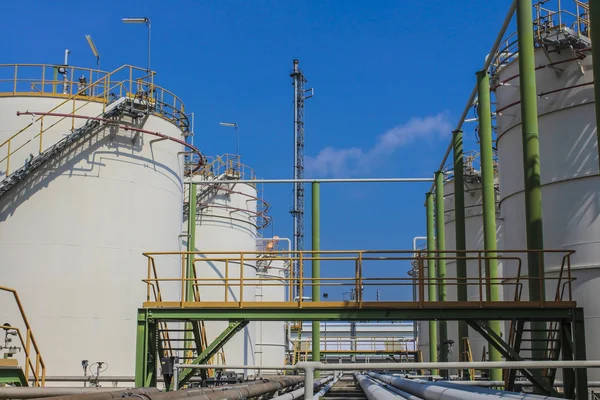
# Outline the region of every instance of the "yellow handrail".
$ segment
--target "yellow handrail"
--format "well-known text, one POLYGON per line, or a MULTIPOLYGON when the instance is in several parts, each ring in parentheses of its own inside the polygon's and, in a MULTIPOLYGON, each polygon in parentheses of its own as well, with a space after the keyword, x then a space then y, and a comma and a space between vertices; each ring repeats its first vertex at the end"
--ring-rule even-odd
MULTIPOLYGON (((315 285, 353 288, 358 291, 369 286, 388 287, 403 287, 417 285, 418 293, 423 293, 426 286, 442 284, 439 278, 429 278, 420 273, 418 277, 410 277, 403 274, 379 276, 373 273, 373 268, 391 261, 415 261, 414 251, 376 250, 308 251, 275 251, 268 254, 284 257, 292 264, 296 261, 301 272, 297 277, 291 275, 275 278, 244 275, 242 267, 237 274, 230 271, 232 265, 238 266, 263 260, 264 252, 257 251, 241 252, 231 250, 224 251, 167 252, 145 253, 145 257, 154 258, 169 255, 180 255, 184 260, 190 255, 198 255, 193 258, 194 262, 220 263, 225 267, 224 276, 196 276, 188 277, 184 275, 158 278, 150 276, 143 280, 148 286, 156 282, 178 282, 182 289, 189 284, 196 287, 219 287, 226 290, 237 289, 239 293, 236 298, 227 297, 214 301, 194 301, 193 305, 186 300, 181 290, 181 297, 167 299, 162 303, 178 303, 183 306, 204 307, 216 306, 218 302, 225 306, 243 308, 245 304, 252 303, 257 306, 266 306, 244 298, 243 293, 258 285, 287 287, 298 286, 298 297, 284 301, 287 305, 301 308, 307 304, 302 295, 315 285), (328 265, 335 264, 339 271, 346 270, 348 274, 344 276, 315 278, 303 276, 303 261, 310 262, 314 260, 320 260, 328 265), (363 273, 366 264, 369 269, 368 274, 363 273)), ((530 277, 520 276, 520 267, 516 277, 508 276, 503 281, 481 274, 477 277, 468 278, 466 283, 455 277, 445 277, 445 286, 457 286, 464 285, 479 288, 479 299, 466 301, 447 301, 447 307, 467 307, 471 305, 483 306, 492 301, 486 294, 492 285, 512 288, 517 282, 517 293, 514 300, 495 300, 511 307, 542 307, 551 303, 557 306, 572 306, 570 282, 575 278, 571 278, 569 260, 573 252, 566 250, 545 250, 536 252, 547 254, 559 254, 564 257, 563 272, 560 276, 530 277), (546 287, 543 298, 521 300, 520 295, 522 285, 521 281, 534 282, 542 287, 546 287), (546 300, 548 291, 557 283, 565 294, 554 300, 546 300)), ((506 250, 497 255, 487 255, 488 250, 469 251, 463 256, 456 251, 449 250, 444 254, 434 251, 420 259, 474 260, 483 265, 486 260, 495 259, 502 262, 515 261, 522 265, 522 259, 528 250, 506 250)), ((407 306, 423 308, 430 302, 420 295, 416 301, 408 301, 400 296, 390 302, 401 302, 407 306)), ((353 300, 343 301, 359 308, 374 306, 374 301, 366 301, 359 293, 353 300)), ((151 306, 160 306, 156 302, 151 306)))
MULTIPOLYGON (((186 133, 190 128, 184 110, 184 106, 180 99, 171 92, 154 84, 152 80, 148 81, 146 76, 139 78, 133 78, 133 71, 147 73, 145 69, 140 68, 129 65, 124 65, 109 73, 102 71, 70 67, 72 72, 82 70, 90 73, 90 82, 95 72, 101 76, 94 82, 83 84, 71 80, 61 81, 70 86, 70 94, 47 93, 44 89, 47 84, 56 85, 62 82, 57 80, 45 80, 45 72, 47 68, 60 67, 41 64, 0 64, 0 72, 5 68, 14 68, 13 84, 13 91, 7 94, 12 95, 18 95, 17 82, 28 82, 35 91, 28 94, 39 96, 65 97, 65 99, 44 113, 52 113, 72 101, 70 114, 74 114, 87 105, 93 103, 101 103, 104 114, 113 89, 118 92, 119 97, 125 97, 145 100, 153 106, 154 114, 175 123, 186 133), (18 77, 18 68, 25 67, 42 67, 42 78, 41 82, 37 79, 24 79, 18 77), (126 79, 113 79, 120 72, 128 72, 126 79), (142 95, 138 92, 145 86, 149 89, 142 95), (77 101, 84 101, 81 105, 77 106, 77 101), (37 84, 41 84, 41 90, 37 88, 37 84), (74 86, 77 90, 71 90, 74 86)), ((41 115, 0 144, 0 149, 6 148, 6 156, 0 160, 0 164, 6 160, 6 175, 11 174, 10 157, 34 140, 39 138, 38 154, 44 151, 43 139, 44 133, 70 116, 61 117, 50 126, 44 127, 45 115, 41 115), (14 145, 13 140, 18 137, 38 122, 40 123, 40 130, 37 134, 20 144, 14 145)), ((72 118, 71 131, 75 126, 75 118, 72 118)), ((0 84, 7 80, 0 79, 0 84)))
POLYGON ((20 330, 18 328, 10 326, 4 326, 4 329, 12 329, 17 331, 20 340, 25 352, 25 367, 24 372, 25 380, 29 382, 29 376, 30 368, 34 372, 33 379, 35 387, 41 387, 45 385, 46 366, 41 355, 40 351, 34 336, 33 335, 32 330, 17 292, 16 290, 8 287, 0 286, 0 291, 11 293, 15 300, 26 329, 26 338, 24 341, 20 330), (33 362, 31 357, 35 354, 35 365, 33 362), (33 353, 31 347, 31 346, 33 346, 33 353))

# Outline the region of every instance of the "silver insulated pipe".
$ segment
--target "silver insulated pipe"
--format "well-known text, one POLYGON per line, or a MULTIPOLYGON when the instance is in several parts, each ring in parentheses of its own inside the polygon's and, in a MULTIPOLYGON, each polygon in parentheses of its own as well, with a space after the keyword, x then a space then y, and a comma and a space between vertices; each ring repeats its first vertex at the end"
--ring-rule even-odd
POLYGON ((359 373, 355 373, 354 376, 363 391, 368 399, 369 400, 396 400, 400 399, 411 400, 416 400, 414 397, 412 398, 401 396, 386 389, 364 375, 359 373))
POLYGON ((557 400, 560 398, 534 395, 494 390, 475 387, 465 387, 453 384, 437 382, 433 383, 422 381, 418 382, 407 379, 369 372, 368 375, 409 393, 427 400, 479 400, 484 397, 491 400, 495 399, 500 400, 515 399, 530 400, 536 399, 557 400))

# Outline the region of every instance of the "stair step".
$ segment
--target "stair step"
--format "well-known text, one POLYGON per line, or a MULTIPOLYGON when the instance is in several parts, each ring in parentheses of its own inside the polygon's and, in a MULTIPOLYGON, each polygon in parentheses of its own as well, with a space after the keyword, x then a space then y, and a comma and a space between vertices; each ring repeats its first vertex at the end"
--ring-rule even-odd
POLYGON ((166 329, 164 330, 162 329, 157 330, 160 332, 193 332, 193 330, 189 329, 166 329))

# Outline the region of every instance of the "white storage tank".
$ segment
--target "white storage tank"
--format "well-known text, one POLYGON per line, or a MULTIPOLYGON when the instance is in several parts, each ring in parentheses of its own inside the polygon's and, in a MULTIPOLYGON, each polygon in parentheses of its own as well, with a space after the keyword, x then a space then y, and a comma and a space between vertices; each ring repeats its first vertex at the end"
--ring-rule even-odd
MULTIPOLYGON (((258 271, 257 275, 260 280, 256 289, 255 298, 257 302, 283 302, 287 300, 289 293, 289 288, 288 281, 285 279, 289 277, 289 262, 285 261, 282 258, 266 253, 261 255, 262 260, 257 263, 258 271)), ((287 343, 285 325, 285 321, 256 321, 256 333, 255 356, 256 365, 280 365, 284 364, 286 355, 287 343)))
MULTIPOLYGON (((194 181, 211 181, 210 184, 197 184, 196 250, 207 255, 198 257, 223 258, 217 261, 196 261, 195 265, 197 276, 201 279, 216 279, 212 281, 201 281, 198 286, 201 301, 229 302, 254 301, 258 283, 255 258, 258 225, 260 217, 257 205, 258 201, 256 188, 253 184, 239 183, 227 183, 227 180, 244 178, 244 171, 247 167, 231 162, 229 157, 216 157, 202 172, 194 177, 194 181), (239 252, 249 252, 247 259, 240 267, 239 252), (226 277, 230 280, 226 300, 225 285, 226 277), (239 285, 242 274, 245 281, 242 292, 239 285), (226 252, 223 254, 210 254, 210 252, 226 252)), ((240 365, 255 365, 255 341, 256 333, 255 322, 250 322, 244 329, 236 334, 224 347, 226 363, 240 365)), ((210 343, 228 326, 228 321, 205 322, 207 338, 210 343)), ((183 224, 187 227, 187 216, 183 224)))
MULTIPOLYGON (((15 288, 18 292, 47 367, 46 376, 82 376, 82 360, 105 362, 102 375, 133 376, 134 372, 137 309, 146 298, 146 261, 142 251, 180 251, 183 164, 180 154, 185 147, 171 140, 152 141, 157 138, 112 126, 98 129, 84 139, 77 141, 32 173, 0 198, 0 252, 3 256, 0 271, 2 285, 15 288)), ((17 111, 48 112, 66 99, 54 93, 17 92, 0 97, 0 142, 4 142, 36 117, 16 115, 17 111)), ((132 124, 139 128, 182 139, 179 120, 174 121, 158 111, 134 122, 127 114, 118 120, 120 124, 132 124)), ((40 131, 39 121, 14 139, 11 151, 24 144, 10 159, 10 171, 20 168, 39 151, 39 140, 34 138, 40 131)), ((42 146, 44 151, 70 133, 72 127, 81 127, 87 120, 49 116, 44 118, 44 128, 51 128, 43 134, 42 146)), ((54 112, 71 113, 75 107, 77 114, 95 117, 102 113, 102 104, 82 96, 77 102, 56 108, 54 112)), ((2 323, 22 320, 10 307, 3 307, 0 313, 2 323)), ((167 275, 177 276, 178 264, 164 259, 159 268, 167 275)), ((0 164, 1 179, 6 179, 7 159, 0 164)), ((0 158, 6 157, 6 147, 2 147, 0 158)))
MULTIPOLYGON (((535 64, 542 67, 554 62, 552 67, 539 68, 536 72, 542 194, 544 249, 555 250, 575 250, 576 254, 571 258, 571 273, 576 279, 572 285, 573 299, 577 301, 579 307, 584 307, 585 319, 587 359, 598 359, 600 355, 600 345, 596 335, 600 328, 600 305, 596 296, 600 288, 600 220, 598 214, 600 199, 600 178, 598 164, 598 146, 596 133, 592 63, 591 54, 586 51, 580 52, 562 47, 559 52, 552 46, 548 54, 541 47, 535 50, 535 64)), ((525 207, 520 104, 514 104, 519 101, 519 76, 518 61, 513 59, 499 69, 496 79, 501 82, 508 81, 496 89, 497 106, 500 111, 497 116, 498 132, 497 142, 499 162, 500 190, 500 211, 504 220, 505 244, 506 249, 526 249, 525 207), (513 80, 508 78, 517 75, 513 80)), ((561 267, 560 257, 546 254, 545 259, 546 277, 556 277, 561 267)), ((554 299, 554 291, 551 283, 547 283, 547 299, 554 299)), ((595 380, 600 379, 599 371, 590 370, 588 379, 595 380)), ((527 266, 525 261, 523 276, 527 275, 527 266)), ((524 295, 526 299, 527 289, 525 284, 524 295)), ((513 266, 510 274, 515 274, 513 266)))

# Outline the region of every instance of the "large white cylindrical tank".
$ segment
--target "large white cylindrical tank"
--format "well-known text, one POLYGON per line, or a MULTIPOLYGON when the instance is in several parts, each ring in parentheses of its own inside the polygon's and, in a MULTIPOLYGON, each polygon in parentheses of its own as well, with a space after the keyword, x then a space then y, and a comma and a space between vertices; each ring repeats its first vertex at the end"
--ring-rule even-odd
MULTIPOLYGON (((285 321, 256 321, 256 328, 255 359, 257 365, 282 365, 285 360, 287 345, 285 326, 285 321)), ((266 253, 264 259, 259 262, 259 270, 257 275, 260 280, 256 291, 255 298, 257 302, 282 302, 286 301, 288 292, 287 280, 286 279, 289 275, 289 263, 280 258, 275 257, 271 257, 266 253)))
MULTIPOLYGON (((167 140, 152 142, 156 138, 112 127, 100 129, 86 139, 78 142, 27 177, 0 198, 0 252, 3 256, 0 271, 2 285, 17 289, 47 367, 47 376, 82 376, 82 360, 105 362, 107 367, 101 375, 134 376, 135 359, 136 314, 146 297, 146 285, 141 281, 147 276, 145 251, 180 251, 183 164, 180 154, 183 145, 167 140)), ((17 96, 0 97, 0 138, 2 142, 29 123, 33 117, 16 117, 16 111, 47 111, 63 102, 64 98, 17 96)), ((44 118, 45 128, 59 122, 44 134, 42 146, 46 149, 70 133, 71 128, 83 125, 86 120, 49 117, 44 118)), ((182 131, 173 123, 153 113, 138 127, 181 139, 182 131)), ((22 166, 31 155, 38 155, 39 141, 34 139, 11 158, 11 172, 22 166)), ((78 114, 96 117, 102 112, 102 104, 77 101, 78 114)), ((13 149, 38 133, 41 125, 37 123, 14 140, 13 149)), ((158 267, 164 275, 177 276, 178 263, 164 259, 158 267)), ((22 320, 10 307, 4 307, 0 312, 1 323, 22 320)), ((63 113, 72 112, 73 103, 53 111, 63 113)), ((3 179, 7 166, 5 162, 0 165, 3 179)), ((132 123, 126 115, 121 123, 132 123)))
MULTIPOLYGON (((255 186, 248 184, 228 184, 225 179, 209 184, 198 184, 197 191, 196 240, 195 245, 197 251, 207 254, 198 257, 230 259, 229 261, 197 261, 195 265, 197 274, 200 279, 217 279, 212 281, 199 282, 200 301, 216 301, 225 302, 225 281, 226 275, 231 283, 227 291, 227 301, 233 304, 242 300, 241 293, 244 301, 254 301, 257 288, 256 261, 251 260, 245 261, 240 269, 239 252, 256 252, 257 226, 257 192, 255 186), (242 272, 245 280, 242 293, 239 285, 242 272), (225 254, 210 254, 210 252, 230 252, 225 254)), ((241 331, 236 334, 224 347, 225 359, 228 364, 243 365, 254 365, 255 338, 256 334, 255 322, 251 322, 241 331)), ((228 321, 213 321, 205 323, 207 336, 209 343, 228 326, 228 321)), ((211 176, 204 177, 198 175, 194 179, 215 179, 211 176)), ((248 254, 246 258, 256 258, 256 254, 248 254)))
MULTIPOLYGON (((598 146, 596 133, 592 63, 591 55, 579 60, 571 60, 575 55, 568 47, 559 52, 545 53, 540 47, 535 52, 536 66, 565 61, 552 67, 542 68, 536 71, 541 174, 544 248, 558 250, 576 250, 571 260, 572 276, 576 278, 572 285, 572 295, 580 307, 584 307, 586 334, 587 359, 598 359, 600 355, 600 344, 596 338, 600 327, 600 305, 596 295, 600 289, 600 220, 599 216, 600 192, 600 180, 598 164, 598 146)), ((509 106, 519 100, 519 77, 496 89, 497 108, 503 110, 497 114, 498 134, 497 144, 498 150, 500 185, 500 208, 504 223, 505 249, 526 249, 525 206, 520 105, 509 106)), ((560 256, 546 254, 545 259, 545 270, 548 277, 556 277, 561 265, 560 256)), ((498 78, 501 82, 519 73, 517 59, 499 69, 498 78)), ((547 299, 554 299, 553 283, 548 282, 547 299)), ((590 379, 599 379, 598 372, 590 370, 590 379)), ((523 276, 527 275, 527 266, 525 262, 523 276)), ((515 268, 511 267, 509 274, 515 275, 515 268)), ((528 293, 525 284, 524 297, 528 293)))
MULTIPOLYGON (((484 250, 483 225, 483 200, 481 183, 479 181, 478 171, 474 171, 470 179, 466 178, 464 185, 466 250, 471 251, 484 250)), ((452 179, 444 183, 445 232, 447 249, 456 249, 456 244, 454 196, 454 183, 452 179)), ((468 301, 479 301, 481 296, 477 281, 479 277, 486 278, 485 269, 482 264, 480 272, 480 266, 478 260, 467 260, 467 276, 470 280, 468 281, 467 292, 468 301)), ((483 350, 488 348, 487 341, 480 335, 469 327, 469 340, 472 351, 472 357, 474 361, 480 361, 488 358, 483 350)), ((447 300, 452 301, 457 301, 457 281, 456 260, 448 260, 446 264, 447 272, 447 300)), ((461 357, 459 349, 462 338, 458 338, 458 321, 448 321, 448 338, 454 341, 453 350, 449 357, 451 361, 460 361, 461 357)), ((502 245, 502 222, 497 216, 496 220, 497 230, 497 242, 499 249, 502 245)), ((502 277, 502 265, 501 261, 498 265, 498 273, 502 277)), ((475 253, 469 253, 468 257, 476 257, 475 253)), ((448 257, 454 257, 455 253, 449 253, 448 257)), ((486 296, 484 291, 483 295, 485 300, 486 296)))

